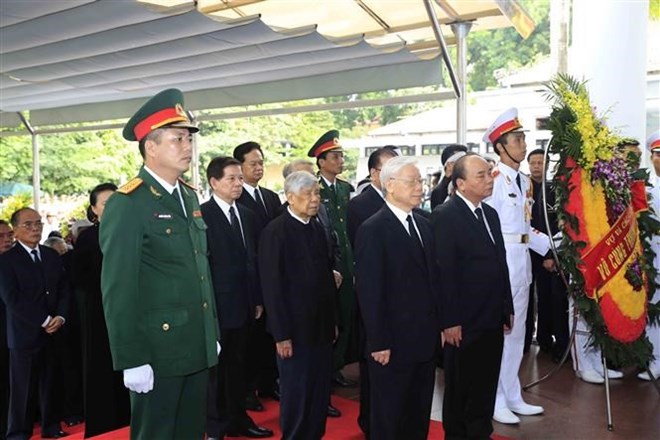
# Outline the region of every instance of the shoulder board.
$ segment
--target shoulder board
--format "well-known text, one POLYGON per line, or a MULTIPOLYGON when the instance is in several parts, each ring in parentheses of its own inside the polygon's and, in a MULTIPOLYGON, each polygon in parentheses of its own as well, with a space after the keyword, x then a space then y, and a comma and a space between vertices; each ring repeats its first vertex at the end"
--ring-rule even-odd
POLYGON ((179 178, 178 181, 182 184, 189 188, 195 192, 199 191, 197 190, 199 189, 189 183, 185 181, 181 178, 179 178))
POLYGON ((337 177, 336 179, 338 182, 342 182, 344 184, 349 186, 350 192, 354 192, 355 190, 355 189, 352 184, 347 181, 344 180, 337 177))
POLYGON ((135 177, 119 188, 118 187, 117 192, 124 194, 129 194, 136 190, 143 182, 143 181, 140 177, 135 177))

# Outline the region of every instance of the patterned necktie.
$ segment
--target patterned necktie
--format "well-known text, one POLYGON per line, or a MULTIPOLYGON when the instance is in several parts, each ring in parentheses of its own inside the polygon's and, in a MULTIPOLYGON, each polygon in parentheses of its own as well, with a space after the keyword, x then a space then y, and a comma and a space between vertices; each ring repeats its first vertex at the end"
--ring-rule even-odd
POLYGON ((31 252, 33 259, 34 262, 37 263, 41 263, 41 259, 40 259, 38 251, 35 249, 34 248, 31 252))
POLYGON ((240 239, 245 247, 245 243, 244 238, 242 232, 240 223, 236 214, 233 206, 230 206, 229 210, 230 218, 230 223, 232 228, 237 235, 240 239))
POLYGON ((254 195, 257 203, 264 211, 267 217, 269 216, 269 213, 267 208, 260 194, 259 188, 255 188, 254 195))

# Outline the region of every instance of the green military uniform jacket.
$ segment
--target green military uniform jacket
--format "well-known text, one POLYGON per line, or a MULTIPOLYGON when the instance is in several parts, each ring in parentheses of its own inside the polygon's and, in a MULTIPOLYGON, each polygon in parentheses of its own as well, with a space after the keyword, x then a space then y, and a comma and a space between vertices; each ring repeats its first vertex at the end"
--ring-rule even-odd
POLYGON ((338 178, 335 179, 335 191, 331 190, 324 178, 319 177, 321 187, 320 192, 322 202, 327 210, 328 216, 337 235, 341 259, 340 266, 340 271, 345 280, 352 280, 353 266, 353 257, 347 230, 347 210, 350 194, 354 189, 351 184, 338 178))
POLYGON ((103 303, 114 367, 118 371, 150 363, 156 376, 181 376, 207 369, 217 363, 217 342, 219 334, 207 255, 206 228, 195 193, 180 181, 179 185, 187 216, 183 214, 180 201, 170 194, 143 168, 135 179, 123 186, 108 200, 100 227, 100 242, 103 258, 101 283, 103 303))

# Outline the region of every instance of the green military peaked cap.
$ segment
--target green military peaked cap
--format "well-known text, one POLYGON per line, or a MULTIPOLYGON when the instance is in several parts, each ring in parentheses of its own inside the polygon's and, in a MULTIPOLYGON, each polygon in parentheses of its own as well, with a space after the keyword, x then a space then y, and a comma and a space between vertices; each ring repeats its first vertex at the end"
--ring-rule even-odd
POLYGON ((318 158, 322 154, 329 151, 342 150, 342 146, 339 142, 339 131, 335 130, 330 130, 321 136, 316 142, 313 147, 309 150, 308 155, 310 157, 314 157, 318 158))
POLYGON ((123 130, 123 136, 126 140, 133 141, 140 141, 148 134, 155 129, 165 127, 176 127, 187 128, 192 134, 200 130, 189 118, 187 113, 183 107, 184 101, 182 91, 173 88, 162 91, 148 100, 130 119, 125 126, 123 130))

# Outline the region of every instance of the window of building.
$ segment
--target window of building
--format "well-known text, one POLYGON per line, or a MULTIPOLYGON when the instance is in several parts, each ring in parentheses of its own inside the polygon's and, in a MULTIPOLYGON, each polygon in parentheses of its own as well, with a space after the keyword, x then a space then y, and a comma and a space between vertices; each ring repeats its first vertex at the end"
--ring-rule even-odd
POLYGON ((369 157, 370 155, 381 147, 377 146, 374 146, 370 147, 366 147, 365 150, 365 157, 369 157))
POLYGON ((402 152, 400 153, 404 156, 414 156, 415 154, 415 147, 413 146, 398 145, 397 147, 402 152))
POLYGON ((423 145, 422 146, 422 155, 440 155, 443 148, 444 148, 442 144, 425 144, 423 145))
POLYGON ((549 117, 545 117, 543 118, 537 118, 535 122, 536 122, 536 130, 549 130, 549 117))
POLYGON ((536 142, 536 147, 539 148, 543 149, 544 149, 544 151, 549 143, 549 139, 537 139, 536 142))

